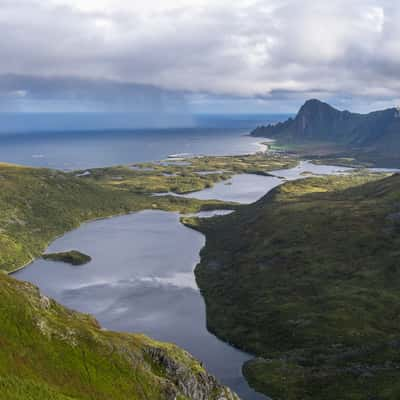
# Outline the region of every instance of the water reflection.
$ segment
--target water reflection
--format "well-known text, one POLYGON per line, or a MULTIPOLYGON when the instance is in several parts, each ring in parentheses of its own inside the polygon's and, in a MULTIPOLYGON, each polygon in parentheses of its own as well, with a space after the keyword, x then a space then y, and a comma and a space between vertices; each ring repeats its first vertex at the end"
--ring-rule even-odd
POLYGON ((204 244, 204 236, 180 224, 178 214, 157 211, 144 211, 139 213, 88 223, 53 242, 47 251, 53 252, 76 249, 90 255, 93 261, 83 266, 71 266, 67 264, 38 260, 14 275, 18 279, 27 280, 39 286, 42 291, 68 307, 95 315, 104 327, 119 331, 142 332, 160 340, 173 342, 186 349, 203 362, 211 373, 240 394, 243 399, 266 399, 261 395, 257 394, 249 388, 241 373, 242 364, 251 357, 221 341, 207 331, 204 302, 195 282, 193 269, 199 260, 199 252, 204 244))

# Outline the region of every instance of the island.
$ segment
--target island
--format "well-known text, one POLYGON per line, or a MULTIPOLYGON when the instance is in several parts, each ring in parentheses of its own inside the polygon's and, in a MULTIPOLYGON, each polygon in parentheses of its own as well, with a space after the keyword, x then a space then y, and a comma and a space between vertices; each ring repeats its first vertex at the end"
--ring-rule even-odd
POLYGON ((92 260, 90 256, 76 250, 70 250, 70 251, 54 253, 47 253, 42 255, 42 258, 45 260, 62 262, 77 266, 86 264, 92 260))

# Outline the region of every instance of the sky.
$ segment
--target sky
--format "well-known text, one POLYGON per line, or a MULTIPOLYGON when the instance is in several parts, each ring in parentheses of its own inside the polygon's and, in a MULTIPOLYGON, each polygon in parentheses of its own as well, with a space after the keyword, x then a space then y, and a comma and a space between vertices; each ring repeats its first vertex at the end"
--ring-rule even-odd
POLYGON ((154 0, 138 1, 114 0, 0 0, 0 111, 84 111, 121 110, 164 109, 168 111, 187 110, 194 112, 255 113, 294 112, 307 98, 320 98, 342 109, 368 111, 400 104, 400 2, 392 0, 333 0, 327 1, 305 0, 154 0))

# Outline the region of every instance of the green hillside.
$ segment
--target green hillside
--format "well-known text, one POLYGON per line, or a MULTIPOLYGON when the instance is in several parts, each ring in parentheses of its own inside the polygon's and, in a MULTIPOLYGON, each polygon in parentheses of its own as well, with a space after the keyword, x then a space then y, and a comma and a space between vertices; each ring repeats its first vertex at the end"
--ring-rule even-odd
POLYGON ((173 345, 154 341, 142 335, 118 333, 103 330, 92 317, 69 310, 40 294, 39 290, 31 284, 17 281, 0 272, 0 399, 5 400, 108 400, 146 399, 150 400, 181 399, 222 399, 233 400, 238 398, 230 390, 218 384, 215 379, 206 372, 201 364, 184 351, 173 345))
POLYGON ((245 365, 244 372, 254 387, 277 399, 304 400, 356 400, 375 399, 396 400, 400 398, 400 194, 400 175, 383 178, 377 175, 314 178, 286 183, 256 203, 242 208, 233 214, 208 220, 187 219, 187 223, 206 234, 207 243, 202 252, 201 264, 196 269, 197 281, 205 297, 207 307, 208 327, 220 337, 261 357, 245 365))

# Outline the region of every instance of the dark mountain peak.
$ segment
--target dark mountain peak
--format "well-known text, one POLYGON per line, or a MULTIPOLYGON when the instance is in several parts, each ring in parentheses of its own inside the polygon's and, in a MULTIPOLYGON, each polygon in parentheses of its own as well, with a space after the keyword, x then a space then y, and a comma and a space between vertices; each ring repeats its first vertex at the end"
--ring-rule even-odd
POLYGON ((301 107, 298 113, 299 114, 303 112, 308 111, 314 112, 314 111, 318 112, 327 111, 334 111, 341 112, 327 103, 324 102, 314 98, 315 99, 310 99, 305 102, 301 107))
POLYGON ((391 137, 390 142, 391 144, 400 142, 400 108, 389 108, 384 110, 372 112, 368 114, 360 114, 347 111, 341 111, 324 102, 317 99, 309 99, 301 107, 295 118, 275 125, 271 125, 257 128, 252 134, 256 136, 277 137, 283 138, 294 141, 326 141, 359 146, 374 146, 379 142, 384 142, 380 139, 391 137))
POLYGON ((331 134, 332 128, 337 126, 336 121, 344 120, 348 120, 350 115, 353 115, 347 111, 340 111, 330 105, 329 104, 314 98, 306 101, 300 108, 295 118, 291 118, 284 122, 264 127, 259 127, 251 133, 256 136, 282 136, 295 138, 313 138, 319 135, 327 135, 331 134))
POLYGON ((337 124, 337 121, 341 121, 347 118, 347 113, 338 110, 328 104, 316 99, 312 99, 307 101, 306 101, 297 114, 295 121, 295 131, 304 136, 310 138, 320 135, 328 135, 337 124))

